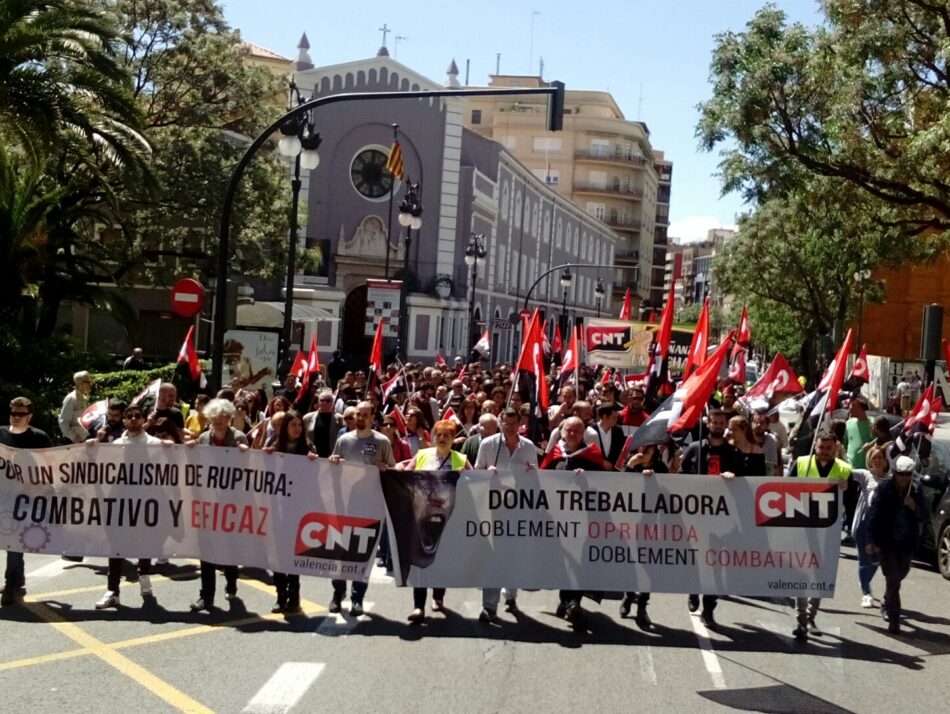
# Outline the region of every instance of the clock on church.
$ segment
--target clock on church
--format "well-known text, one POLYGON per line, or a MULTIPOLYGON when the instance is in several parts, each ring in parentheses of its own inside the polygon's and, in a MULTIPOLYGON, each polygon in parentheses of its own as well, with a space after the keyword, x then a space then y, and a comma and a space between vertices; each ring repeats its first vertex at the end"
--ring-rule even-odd
POLYGON ((389 193, 394 177, 385 170, 388 158, 385 153, 377 149, 369 148, 358 153, 353 160, 351 167, 351 180, 355 189, 365 197, 373 199, 381 198, 389 193))

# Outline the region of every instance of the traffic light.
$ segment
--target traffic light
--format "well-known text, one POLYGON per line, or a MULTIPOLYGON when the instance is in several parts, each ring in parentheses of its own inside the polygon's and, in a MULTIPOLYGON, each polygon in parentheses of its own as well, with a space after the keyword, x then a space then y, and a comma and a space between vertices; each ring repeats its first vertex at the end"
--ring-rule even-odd
POLYGON ((553 131, 559 131, 563 129, 563 118, 565 102, 565 86, 563 82, 555 81, 550 82, 550 86, 556 90, 555 94, 550 95, 548 121, 548 130, 553 131))

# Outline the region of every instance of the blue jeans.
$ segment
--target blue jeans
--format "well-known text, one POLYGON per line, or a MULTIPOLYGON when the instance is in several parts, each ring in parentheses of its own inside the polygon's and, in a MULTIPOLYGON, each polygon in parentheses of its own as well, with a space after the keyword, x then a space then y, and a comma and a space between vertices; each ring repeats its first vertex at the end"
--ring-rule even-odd
POLYGON ((7 551, 6 567, 5 574, 5 586, 13 589, 25 587, 25 575, 24 556, 22 552, 11 551, 7 551))
POLYGON ((858 562, 858 572, 860 587, 863 595, 871 595, 871 581, 878 568, 879 564, 878 558, 867 554, 865 549, 868 542, 867 532, 868 528, 868 523, 866 519, 859 523, 853 534, 857 550, 858 562))

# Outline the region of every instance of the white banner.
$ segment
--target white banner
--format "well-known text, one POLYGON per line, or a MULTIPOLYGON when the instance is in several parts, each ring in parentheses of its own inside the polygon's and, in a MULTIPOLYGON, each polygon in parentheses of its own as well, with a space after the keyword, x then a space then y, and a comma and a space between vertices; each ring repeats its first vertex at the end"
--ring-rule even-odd
MULTIPOLYGON (((659 330, 659 324, 631 321, 624 321, 608 318, 584 317, 585 343, 587 351, 586 365, 598 365, 645 372, 649 364, 650 356, 650 348, 659 330)), ((691 343, 694 326, 674 325, 671 334, 669 360, 669 371, 674 374, 681 374, 691 343)))
POLYGON ((434 587, 512 587, 601 591, 635 591, 772 596, 804 595, 826 597, 834 596, 840 536, 839 496, 836 484, 816 479, 721 478, 691 475, 644 476, 632 473, 533 471, 519 473, 483 471, 417 473, 388 471, 382 481, 391 523, 390 536, 397 582, 434 587))
POLYGON ((93 556, 171 558, 188 556, 217 563, 253 566, 284 572, 367 581, 385 513, 378 470, 360 465, 335 465, 301 456, 209 446, 160 445, 156 446, 93 444, 32 451, 0 447, 0 547, 23 552, 93 556))

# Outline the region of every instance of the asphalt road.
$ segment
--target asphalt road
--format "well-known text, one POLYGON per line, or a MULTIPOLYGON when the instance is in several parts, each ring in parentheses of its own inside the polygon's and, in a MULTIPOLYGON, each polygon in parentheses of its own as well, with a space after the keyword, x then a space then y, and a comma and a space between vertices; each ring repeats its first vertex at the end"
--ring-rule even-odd
POLYGON ((325 612, 331 589, 327 581, 303 578, 304 614, 287 618, 269 613, 274 600, 268 577, 262 572, 242 571, 238 601, 225 602, 223 576, 219 576, 218 610, 208 616, 187 611, 199 588, 194 564, 177 561, 152 578, 158 605, 144 610, 137 583, 123 581, 121 608, 97 612, 92 606, 105 589, 105 561, 96 558, 77 565, 48 556, 27 557, 29 595, 25 604, 0 610, 0 710, 5 711, 58 712, 133 710, 140 712, 192 711, 241 712, 516 712, 520 711, 811 712, 945 712, 950 674, 950 583, 928 568, 915 567, 904 586, 905 632, 891 636, 876 610, 861 610, 853 549, 843 548, 836 600, 826 600, 817 621, 824 633, 801 645, 791 639, 794 618, 791 608, 774 602, 739 598, 722 599, 716 614, 719 626, 711 633, 687 610, 685 595, 655 595, 649 609, 655 626, 647 633, 617 615, 618 601, 590 604, 588 630, 579 632, 554 616, 555 594, 548 592, 521 593, 517 617, 503 612, 498 625, 479 624, 480 591, 449 590, 446 614, 431 614, 424 625, 406 624, 412 597, 377 569, 367 594, 368 614, 358 620, 325 612))

